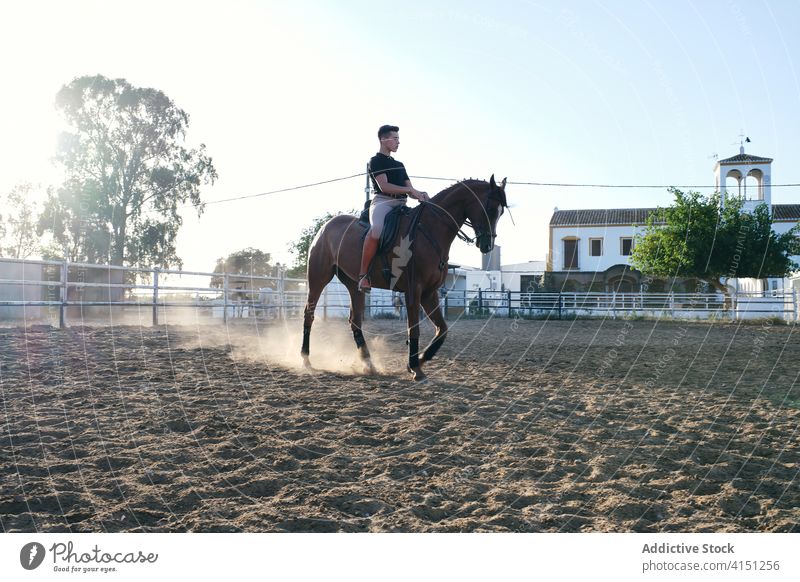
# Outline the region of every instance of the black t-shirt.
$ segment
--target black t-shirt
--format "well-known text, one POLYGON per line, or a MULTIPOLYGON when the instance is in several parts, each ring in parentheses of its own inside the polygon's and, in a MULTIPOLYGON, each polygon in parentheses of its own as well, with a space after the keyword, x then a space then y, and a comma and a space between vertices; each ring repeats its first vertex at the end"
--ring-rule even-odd
MULTIPOLYGON (((389 183, 402 187, 406 187, 406 182, 409 178, 407 173, 403 164, 391 157, 378 152, 369 162, 370 169, 370 173, 376 192, 381 193, 381 189, 374 177, 380 174, 385 174, 389 183)), ((406 195, 388 194, 386 195, 397 197, 405 197, 406 195)))

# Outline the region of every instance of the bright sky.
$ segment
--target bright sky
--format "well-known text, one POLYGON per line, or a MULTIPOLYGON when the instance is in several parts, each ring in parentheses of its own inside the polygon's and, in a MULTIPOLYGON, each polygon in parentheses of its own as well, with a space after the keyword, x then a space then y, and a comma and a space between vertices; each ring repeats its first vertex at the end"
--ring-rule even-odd
MULTIPOLYGON (((714 153, 724 158, 738 153, 739 133, 751 137, 747 152, 775 158, 772 183, 800 182, 800 43, 796 31, 800 8, 798 2, 705 1, 455 2, 309 2, 151 2, 31 1, 0 4, 3 91, 0 95, 0 192, 20 182, 56 183, 60 176, 51 163, 59 121, 52 107, 57 90, 78 75, 102 74, 162 90, 190 115, 189 143, 205 143, 221 178, 203 193, 208 202, 359 173, 377 149, 376 129, 383 123, 400 125, 401 145, 397 155, 413 176, 503 178, 513 181, 620 184, 713 184, 714 153)), ((318 215, 362 206, 365 180, 359 178, 323 187, 210 206, 199 221, 188 211, 178 246, 187 270, 212 270, 216 258, 251 245, 289 263, 287 244, 318 215)), ((498 228, 503 264, 544 259, 547 247, 547 223, 555 205, 562 209, 665 205, 671 201, 665 190, 508 186, 516 227, 505 217, 498 228)), ((457 241, 450 256, 452 262, 480 266, 479 250, 457 241)), ((773 203, 800 202, 800 188, 773 188, 773 203)), ((415 178, 414 186, 434 194, 450 183, 415 178)))

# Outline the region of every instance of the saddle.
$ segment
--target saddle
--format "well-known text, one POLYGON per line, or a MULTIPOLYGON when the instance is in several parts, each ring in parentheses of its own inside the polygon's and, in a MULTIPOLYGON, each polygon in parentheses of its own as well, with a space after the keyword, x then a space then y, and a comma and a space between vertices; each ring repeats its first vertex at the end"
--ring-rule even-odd
MULTIPOLYGON (((403 217, 409 215, 412 209, 404 205, 395 207, 389 212, 385 218, 381 237, 380 238, 376 254, 384 254, 391 250, 395 245, 395 240, 401 224, 403 217)), ((370 202, 367 200, 358 221, 369 228, 371 224, 369 220, 369 212, 370 202)), ((366 230, 362 236, 362 242, 366 235, 366 230)))
MULTIPOLYGON (((396 245, 396 239, 404 216, 409 216, 413 210, 404 205, 395 207, 386 215, 381 236, 378 244, 378 248, 373 263, 380 257, 383 264, 382 269, 384 278, 390 282, 392 273, 390 256, 396 245)), ((359 222, 367 227, 361 237, 362 243, 366 235, 370 226, 369 215, 370 201, 367 201, 359 217, 359 222)))

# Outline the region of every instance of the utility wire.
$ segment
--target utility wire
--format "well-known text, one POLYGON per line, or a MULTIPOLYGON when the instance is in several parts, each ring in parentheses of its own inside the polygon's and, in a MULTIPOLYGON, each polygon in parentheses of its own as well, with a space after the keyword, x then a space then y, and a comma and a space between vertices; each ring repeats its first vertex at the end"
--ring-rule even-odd
MULTIPOLYGON (((672 185, 668 186, 662 185, 619 185, 597 184, 582 184, 560 183, 519 182, 513 182, 509 181, 508 184, 537 186, 558 187, 598 188, 637 188, 666 189, 671 187, 678 188, 716 188, 716 186, 702 185, 672 185)), ((800 187, 800 183, 790 183, 788 184, 772 184, 772 187, 800 187)))
MULTIPOLYGON (((514 185, 522 185, 546 187, 570 187, 593 188, 651 188, 666 189, 671 187, 680 188, 716 188, 716 186, 704 185, 638 185, 591 184, 561 183, 548 183, 525 181, 508 181, 507 184, 514 185)), ((457 182, 457 179, 426 176, 410 176, 411 178, 457 182)), ((772 184, 772 187, 800 187, 800 183, 789 183, 787 184, 772 184)))
MULTIPOLYGON (((549 183, 526 181, 508 181, 507 184, 540 187, 602 188, 606 189, 619 188, 666 189, 672 187, 685 189, 690 188, 705 189, 717 187, 706 185, 641 185, 619 184, 587 184, 565 183, 549 183)), ((308 188, 347 180, 367 175, 365 171, 352 175, 306 184, 259 193, 203 202, 204 206, 249 199, 308 188)), ((411 176, 411 178, 428 180, 445 181, 454 183, 460 180, 453 178, 426 176, 411 176)), ((791 187, 800 187, 800 183, 788 183, 784 184, 771 184, 772 188, 791 187)), ((187 204, 181 207, 189 207, 195 205, 187 204)))
POLYGON ((240 196, 206 202, 202 203, 205 205, 217 204, 221 203, 253 198, 302 189, 346 180, 365 175, 367 173, 363 172, 358 174, 307 184, 284 188, 261 193, 240 196))

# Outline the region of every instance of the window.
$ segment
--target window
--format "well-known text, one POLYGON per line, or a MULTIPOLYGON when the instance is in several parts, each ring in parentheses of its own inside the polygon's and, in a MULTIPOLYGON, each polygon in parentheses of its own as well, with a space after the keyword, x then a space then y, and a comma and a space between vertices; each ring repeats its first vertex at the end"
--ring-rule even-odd
POLYGON ((564 255, 564 269, 578 269, 578 239, 563 239, 564 255))
POLYGON ((602 246, 603 238, 593 238, 589 239, 590 251, 590 256, 602 256, 602 246))
POLYGON ((631 255, 633 246, 633 239, 629 237, 620 237, 621 249, 621 255, 626 256, 631 255))

